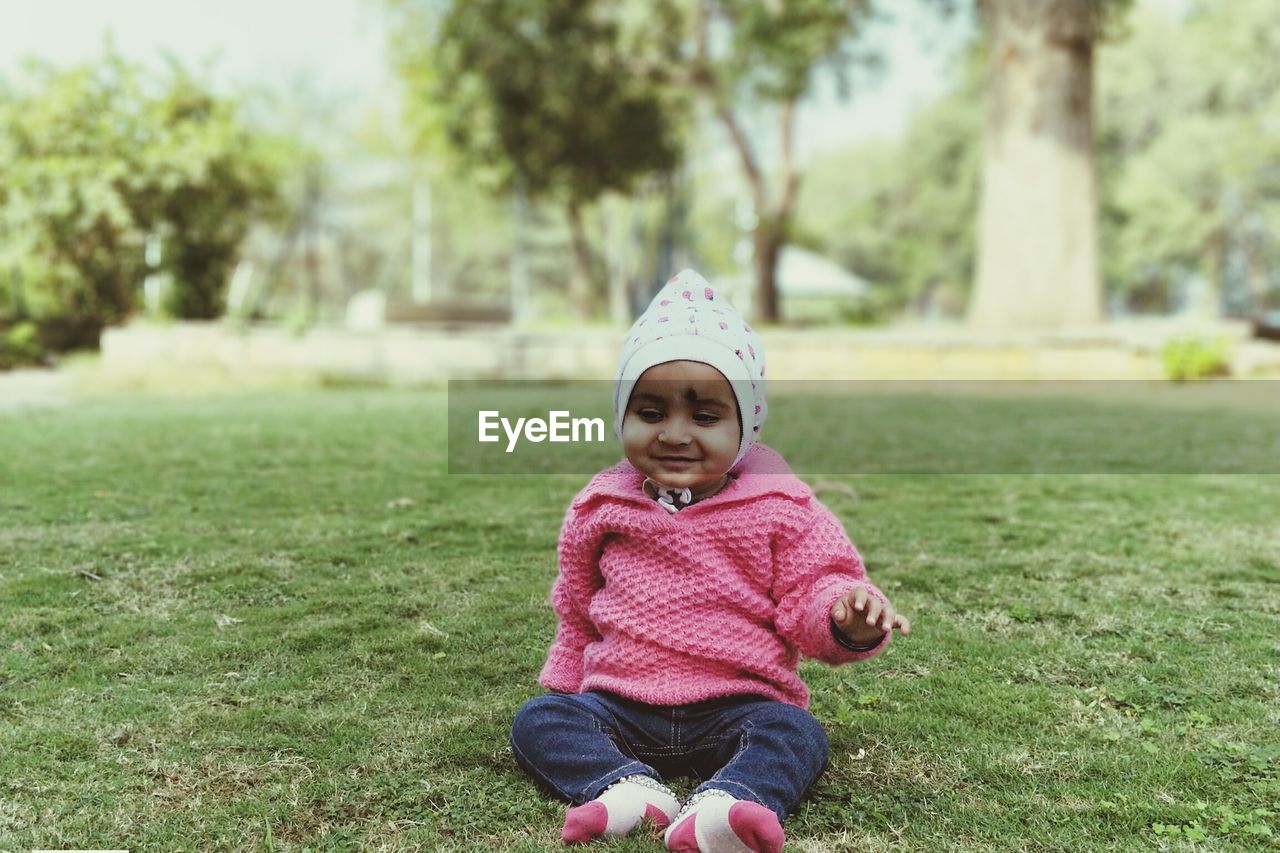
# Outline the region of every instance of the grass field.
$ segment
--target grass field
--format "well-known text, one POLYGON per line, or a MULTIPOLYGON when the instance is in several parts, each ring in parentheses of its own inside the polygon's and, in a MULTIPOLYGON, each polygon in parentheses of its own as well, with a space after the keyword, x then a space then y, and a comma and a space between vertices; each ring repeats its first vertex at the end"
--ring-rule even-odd
MULTIPOLYGON (((544 797, 513 766, 505 738, 514 709, 530 695, 555 623, 548 601, 559 520, 584 476, 447 476, 444 392, 356 390, 187 399, 120 398, 0 417, 0 848, 124 848, 139 850, 556 850, 563 806, 544 797)), ((832 768, 786 826, 790 850, 1280 848, 1280 477, 1257 475, 875 475, 814 480, 862 550, 874 579, 913 620, 914 633, 874 661, 840 670, 804 663, 816 713, 832 736, 832 768)), ((968 428, 997 427, 1003 408, 967 408, 968 428)), ((613 851, 660 850, 651 838, 599 845, 613 851)))

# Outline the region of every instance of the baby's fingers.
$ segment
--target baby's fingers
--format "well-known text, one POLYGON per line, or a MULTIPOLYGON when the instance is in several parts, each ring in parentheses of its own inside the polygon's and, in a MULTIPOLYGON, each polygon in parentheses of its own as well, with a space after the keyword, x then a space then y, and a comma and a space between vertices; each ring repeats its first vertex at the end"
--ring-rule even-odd
POLYGON ((844 624, 852 621, 854 612, 864 610, 868 596, 864 588, 859 588, 841 597, 833 606, 831 614, 835 622, 844 624))
POLYGON ((870 598, 866 606, 866 622, 870 625, 876 625, 884 606, 877 598, 870 598))
POLYGON ((846 600, 850 601, 854 610, 859 611, 863 611, 866 607, 869 596, 865 587, 858 587, 850 593, 846 595, 846 600))
POLYGON ((897 614, 891 603, 884 603, 883 610, 879 622, 879 627, 886 632, 891 631, 896 622, 897 614))
POLYGON ((895 625, 903 636, 908 636, 911 629, 910 619, 900 614, 895 617, 895 625))

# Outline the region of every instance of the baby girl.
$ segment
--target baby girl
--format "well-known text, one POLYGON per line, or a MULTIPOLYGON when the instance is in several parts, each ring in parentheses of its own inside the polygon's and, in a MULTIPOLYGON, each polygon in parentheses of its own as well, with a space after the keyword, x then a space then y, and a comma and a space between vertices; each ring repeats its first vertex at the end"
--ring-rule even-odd
POLYGON ((802 655, 834 665, 868 659, 884 651, 894 629, 907 636, 911 625, 868 580, 862 560, 837 519, 789 469, 782 457, 758 442, 766 414, 764 352, 757 334, 701 276, 689 269, 672 278, 633 326, 623 344, 614 395, 615 426, 626 460, 597 474, 571 503, 558 540, 559 572, 551 596, 560 625, 539 680, 550 692, 525 704, 516 715, 511 738, 515 759, 533 778, 570 804, 561 834, 566 844, 628 834, 646 820, 664 829, 667 849, 692 853, 775 853, 783 847, 782 822, 826 767, 828 744, 822 725, 808 712, 809 694, 796 669, 802 655), (683 805, 663 780, 685 775, 701 782, 683 805))

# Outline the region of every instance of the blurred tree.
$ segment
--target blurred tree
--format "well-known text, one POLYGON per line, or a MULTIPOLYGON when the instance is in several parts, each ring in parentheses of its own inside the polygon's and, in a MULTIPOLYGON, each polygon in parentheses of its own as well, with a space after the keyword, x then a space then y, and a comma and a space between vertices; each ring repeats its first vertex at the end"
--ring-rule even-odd
POLYGON ((817 236, 822 247, 872 283, 879 308, 886 312, 905 310, 923 316, 952 316, 963 310, 973 269, 976 238, 974 226, 980 179, 981 149, 982 52, 975 52, 964 62, 957 87, 915 115, 900 142, 870 143, 820 157, 811 164, 797 209, 797 222, 802 229, 817 236))
POLYGON ((150 79, 141 68, 109 53, 103 60, 62 72, 44 64, 30 66, 30 85, 0 92, 0 284, 1 322, 34 321, 46 346, 54 349, 96 344, 102 326, 123 320, 131 310, 146 270, 143 248, 149 233, 163 237, 161 271, 173 275, 169 309, 177 317, 216 317, 237 248, 252 219, 273 209, 279 155, 237 121, 235 103, 215 97, 176 65, 162 78, 150 79))
MULTIPOLYGON (((335 196, 335 171, 377 152, 360 135, 362 129, 346 129, 341 96, 299 71, 282 85, 255 85, 242 92, 239 105, 246 121, 268 139, 286 141, 277 186, 281 217, 248 238, 243 256, 263 272, 250 292, 246 291, 240 304, 226 307, 239 313, 237 319, 278 319, 296 332, 321 319, 341 319, 351 292, 360 286, 346 288, 344 284, 374 280, 386 269, 384 259, 369 250, 369 243, 388 238, 400 223, 409 221, 402 205, 389 205, 383 221, 361 222, 357 241, 345 228, 339 236, 324 220, 338 200, 335 196), (346 276, 349 260, 360 266, 358 275, 346 276)), ((401 182, 386 194, 397 199, 405 193, 401 182)))
POLYGON ((977 0, 989 52, 985 129, 976 277, 968 318, 975 326, 1001 328, 1048 327, 1095 322, 1103 317, 1097 236, 1098 200, 1093 108, 1093 58, 1096 43, 1120 21, 1132 0, 977 0))
POLYGON ((138 152, 142 175, 126 200, 140 227, 170 235, 160 264, 173 276, 174 286, 166 307, 174 317, 210 320, 222 315, 226 288, 242 241, 255 219, 275 218, 284 212, 278 191, 284 173, 303 159, 291 140, 255 135, 238 121, 236 102, 215 96, 182 68, 175 66, 161 94, 143 102, 142 124, 158 130, 152 144, 138 152))
POLYGON ((24 95, 9 89, 0 101, 0 188, 0 227, 3 231, 0 263, 10 294, 6 302, 7 321, 35 320, 51 347, 91 343, 103 325, 122 320, 129 311, 144 271, 142 244, 145 234, 136 224, 126 202, 123 184, 133 181, 132 156, 148 133, 129 113, 118 111, 116 102, 137 92, 120 93, 121 86, 136 87, 136 81, 119 58, 111 58, 99 68, 84 67, 63 75, 47 67, 33 69, 39 91, 24 95))
POLYGON ((425 148, 438 150, 445 141, 460 164, 494 190, 518 189, 533 198, 550 198, 564 205, 570 228, 574 267, 569 295, 580 316, 589 317, 599 306, 598 277, 583 220, 583 209, 606 192, 626 192, 643 176, 673 170, 679 155, 678 125, 680 92, 659 85, 658 72, 673 59, 671 7, 667 4, 603 0, 387 0, 400 21, 394 46, 400 71, 410 93, 409 115, 425 148))
MULTIPOLYGON (((1280 69, 1270 58, 1280 53, 1280 7, 1266 0, 1242 0, 1231 8, 1209 3, 1190 6, 1184 19, 1137 9, 1128 21, 1126 38, 1108 43, 1099 52, 1097 151, 1101 205, 1101 260, 1106 294, 1154 311, 1168 310, 1178 301, 1178 286, 1198 277, 1212 285, 1191 309, 1257 311, 1280 297, 1280 155, 1280 69), (1229 279, 1234 292, 1221 293, 1229 279)), ((902 141, 859 146, 815 160, 798 206, 797 222, 847 265, 890 293, 892 306, 929 310, 928 302, 941 299, 945 308, 968 295, 976 235, 974 230, 981 162, 981 104, 986 50, 977 50, 955 89, 915 115, 902 141)))
POLYGON ((1233 260, 1239 264, 1246 291, 1240 310, 1257 310, 1267 302, 1280 254, 1275 235, 1280 232, 1280 68, 1280 7, 1270 0, 1238 0, 1228 6, 1207 2, 1194 5, 1182 23, 1149 12, 1134 19, 1133 38, 1102 53, 1103 75, 1099 94, 1102 117, 1101 149, 1108 190, 1105 197, 1107 274, 1112 286, 1125 292, 1154 286, 1162 295, 1173 281, 1194 270, 1207 285, 1193 311, 1212 316, 1223 310, 1223 280, 1233 260))
MULTIPOLYGON (((768 321, 780 318, 775 279, 778 255, 787 235, 801 176, 794 158, 795 109, 820 66, 829 65, 841 73, 854 58, 851 41, 870 6, 869 0, 636 0, 480 0, 466 4, 442 0, 386 0, 401 17, 397 40, 401 71, 411 90, 411 116, 424 140, 448 139, 465 167, 497 187, 524 186, 533 195, 550 195, 564 200, 572 227, 578 282, 585 282, 591 261, 581 222, 581 207, 608 191, 629 192, 638 177, 672 169, 680 154, 679 129, 690 113, 689 93, 701 99, 732 140, 755 207, 757 224, 753 232, 759 315, 768 321), (771 181, 761 154, 744 129, 743 113, 764 106, 775 108, 779 123, 778 180, 771 181)), ((577 304, 587 306, 580 283, 573 293, 577 304)))
POLYGON ((766 322, 781 320, 776 281, 777 260, 787 239, 802 176, 794 155, 795 111, 797 103, 809 92, 816 69, 827 63, 841 75, 853 60, 852 41, 870 8, 869 0, 685 0, 689 27, 685 65, 676 78, 689 84, 703 99, 733 142, 753 201, 757 222, 753 235, 757 315, 766 322), (743 127, 742 112, 764 104, 776 107, 778 124, 778 178, 771 184, 760 154, 743 127))

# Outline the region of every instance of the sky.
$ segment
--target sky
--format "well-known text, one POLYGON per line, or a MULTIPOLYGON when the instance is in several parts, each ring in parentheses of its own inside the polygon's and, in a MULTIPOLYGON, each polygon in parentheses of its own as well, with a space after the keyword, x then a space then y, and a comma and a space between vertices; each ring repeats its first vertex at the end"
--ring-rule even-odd
POLYGON ((391 79, 385 60, 384 34, 376 0, 145 0, 0 0, 0 73, 11 73, 25 56, 34 56, 59 64, 70 64, 100 56, 107 36, 126 57, 147 62, 158 62, 166 50, 193 67, 212 58, 217 82, 223 86, 255 81, 282 85, 301 72, 336 91, 370 92, 391 79))
MULTIPOLYGON (((24 57, 37 57, 62 66, 100 57, 107 39, 127 58, 159 66, 168 52, 193 69, 209 62, 209 78, 218 89, 230 91, 252 84, 292 92, 301 82, 333 103, 346 105, 344 115, 353 123, 376 107, 394 115, 399 99, 395 77, 389 66, 383 0, 49 0, 0 0, 0 77, 16 74, 24 57)), ((972 21, 963 14, 942 20, 923 0, 895 0, 880 6, 894 9, 895 19, 874 25, 868 36, 883 52, 888 68, 876 78, 855 78, 852 98, 838 98, 827 76, 799 113, 797 135, 800 160, 817 152, 869 139, 892 139, 901 135, 914 111, 945 91, 957 53, 972 35, 972 21)), ((1142 5, 1173 12, 1185 6, 1188 0, 1139 0, 1142 5)), ((761 142, 771 142, 775 132, 766 117, 754 127, 761 142)))
MULTIPOLYGON (((125 57, 159 66, 168 52, 193 69, 209 63, 208 79, 227 92, 249 84, 289 91, 303 79, 311 89, 347 105, 349 118, 376 105, 394 112, 397 100, 395 76, 388 66, 385 23, 379 0, 111 0, 0 0, 0 75, 12 77, 25 57, 35 57, 64 66, 100 57, 108 38, 125 57)), ((889 70, 875 79, 855 79, 856 96, 846 100, 837 97, 831 84, 825 82, 800 114, 798 139, 801 156, 861 139, 900 135, 914 109, 938 95, 947 83, 946 65, 969 32, 964 20, 942 24, 915 1, 893 4, 901 8, 897 22, 876 25, 871 33, 889 60, 889 70)))

